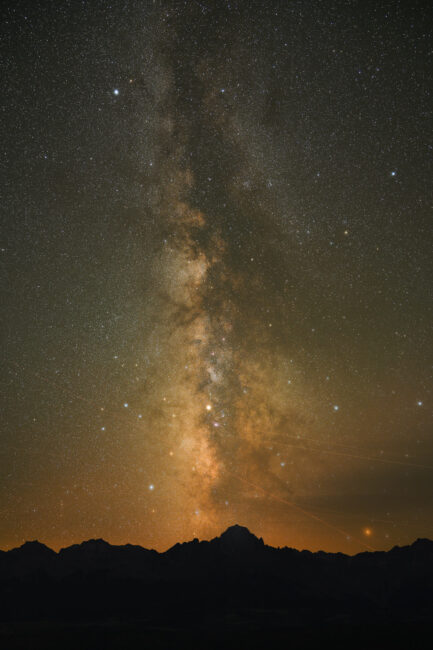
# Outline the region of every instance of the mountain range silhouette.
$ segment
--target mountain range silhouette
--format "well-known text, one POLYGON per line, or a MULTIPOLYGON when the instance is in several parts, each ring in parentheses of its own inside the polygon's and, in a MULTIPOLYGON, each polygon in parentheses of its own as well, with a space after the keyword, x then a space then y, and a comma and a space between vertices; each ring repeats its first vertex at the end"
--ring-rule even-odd
POLYGON ((4 625, 38 624, 42 621, 58 624, 123 621, 131 625, 138 621, 148 629, 192 626, 199 621, 208 629, 217 625, 217 621, 242 620, 248 629, 266 626, 279 634, 282 629, 310 630, 325 626, 368 626, 383 629, 401 629, 402 625, 426 628, 433 623, 433 542, 427 539, 419 539, 409 546, 395 547, 389 551, 365 552, 350 557, 341 553, 314 552, 268 546, 244 527, 235 524, 211 541, 194 540, 176 545, 163 553, 128 544, 121 546, 112 545, 101 539, 93 539, 61 549, 58 553, 36 541, 27 542, 18 548, 0 552, 0 622, 4 625))

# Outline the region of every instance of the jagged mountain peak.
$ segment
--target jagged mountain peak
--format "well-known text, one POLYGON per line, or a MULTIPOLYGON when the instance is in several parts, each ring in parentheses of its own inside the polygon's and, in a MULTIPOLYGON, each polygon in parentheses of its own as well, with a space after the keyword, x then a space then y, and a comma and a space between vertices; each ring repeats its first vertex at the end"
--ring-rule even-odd
POLYGON ((44 544, 36 540, 27 541, 17 548, 12 549, 8 552, 14 554, 24 555, 28 557, 35 557, 42 556, 55 555, 54 551, 44 544))
POLYGON ((99 538, 100 539, 92 539, 86 540, 78 544, 74 544, 70 546, 61 549, 60 554, 75 552, 97 553, 107 551, 114 548, 111 544, 107 542, 103 539, 99 538))
POLYGON ((96 538, 98 539, 90 539, 82 542, 81 545, 86 547, 93 548, 108 548, 112 546, 110 543, 101 538, 96 538))
POLYGON ((258 538, 252 533, 251 533, 247 527, 235 524, 225 530, 218 539, 223 543, 228 543, 233 546, 258 545, 263 545, 263 541, 262 538, 258 538))

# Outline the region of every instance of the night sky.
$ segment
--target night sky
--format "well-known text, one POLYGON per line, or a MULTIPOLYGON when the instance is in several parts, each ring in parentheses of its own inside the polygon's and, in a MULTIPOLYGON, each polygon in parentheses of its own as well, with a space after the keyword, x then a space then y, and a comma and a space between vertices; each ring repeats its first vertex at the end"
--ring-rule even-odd
POLYGON ((92 537, 164 550, 178 541, 213 538, 233 523, 243 524, 270 544, 356 553, 366 548, 383 549, 433 535, 432 321, 433 93, 433 10, 430 2, 340 0, 246 1, 20 0, 3 4, 1 26, 2 91, 1 184, 2 347, 0 481, 0 548, 6 549, 36 538, 56 549, 92 537))

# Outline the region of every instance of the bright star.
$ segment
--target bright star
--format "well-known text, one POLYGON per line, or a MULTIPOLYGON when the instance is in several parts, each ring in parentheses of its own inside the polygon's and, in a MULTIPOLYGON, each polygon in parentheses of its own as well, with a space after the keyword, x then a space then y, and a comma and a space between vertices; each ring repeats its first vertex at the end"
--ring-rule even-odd
POLYGON ((155 489, 155 486, 152 484, 149 485, 149 490, 152 491, 155 489))
POLYGON ((417 404, 418 406, 422 406, 423 404, 423 402, 422 401, 418 401, 417 404))
POLYGON ((118 96, 120 91, 119 92, 119 88, 118 90, 117 88, 113 90, 113 94, 117 96, 118 96))
POLYGON ((129 404, 125 402, 123 405, 125 408, 128 408, 129 404))
POLYGON ((333 407, 334 411, 338 411, 339 410, 339 406, 338 405, 334 405, 333 407))

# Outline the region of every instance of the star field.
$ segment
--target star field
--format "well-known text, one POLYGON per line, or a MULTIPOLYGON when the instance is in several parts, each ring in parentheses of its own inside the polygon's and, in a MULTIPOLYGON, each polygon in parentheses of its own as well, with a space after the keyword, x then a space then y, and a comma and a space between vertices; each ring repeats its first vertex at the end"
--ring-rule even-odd
POLYGON ((432 325, 432 59, 431 6, 426 2, 292 1, 95 2, 13 2, 2 10, 3 123, 2 222, 2 417, 0 467, 0 548, 8 548, 36 538, 55 548, 93 537, 163 549, 179 541, 214 536, 233 523, 243 524, 270 544, 353 553, 366 548, 385 548, 433 535, 432 325))

